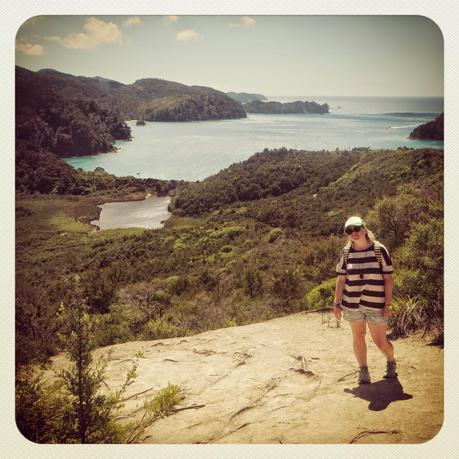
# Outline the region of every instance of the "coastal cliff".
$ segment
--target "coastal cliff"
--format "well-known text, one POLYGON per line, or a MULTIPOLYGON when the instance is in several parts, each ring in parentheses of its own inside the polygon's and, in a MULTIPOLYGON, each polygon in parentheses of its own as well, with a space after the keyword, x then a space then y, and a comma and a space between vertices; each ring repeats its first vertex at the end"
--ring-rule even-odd
POLYGON ((427 140, 444 140, 444 115, 442 112, 438 117, 431 121, 417 127, 411 132, 409 137, 412 139, 427 140))

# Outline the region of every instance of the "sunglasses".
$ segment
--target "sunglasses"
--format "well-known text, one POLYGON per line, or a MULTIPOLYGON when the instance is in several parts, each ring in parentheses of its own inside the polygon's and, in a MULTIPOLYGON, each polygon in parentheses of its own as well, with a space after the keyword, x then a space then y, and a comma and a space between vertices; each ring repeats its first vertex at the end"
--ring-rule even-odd
POLYGON ((345 233, 349 235, 353 233, 353 232, 357 233, 358 231, 359 233, 362 228, 362 226, 350 226, 345 229, 345 233))

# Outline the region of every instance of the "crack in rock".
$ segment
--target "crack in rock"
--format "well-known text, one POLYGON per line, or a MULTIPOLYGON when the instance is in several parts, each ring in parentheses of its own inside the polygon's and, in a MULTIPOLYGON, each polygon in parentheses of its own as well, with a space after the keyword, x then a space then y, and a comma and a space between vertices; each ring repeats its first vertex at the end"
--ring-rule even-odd
POLYGON ((396 430, 393 430, 389 431, 363 431, 361 432, 350 441, 350 445, 355 443, 362 438, 368 436, 368 435, 381 434, 389 434, 393 435, 396 434, 400 434, 400 431, 396 430))

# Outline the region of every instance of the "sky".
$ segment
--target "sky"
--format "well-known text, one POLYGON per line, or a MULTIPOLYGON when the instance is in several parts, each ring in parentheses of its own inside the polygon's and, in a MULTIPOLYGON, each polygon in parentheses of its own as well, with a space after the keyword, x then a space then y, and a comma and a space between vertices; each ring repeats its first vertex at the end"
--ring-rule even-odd
POLYGON ((100 76, 128 84, 143 78, 160 78, 185 84, 208 86, 226 92, 255 92, 270 96, 403 96, 407 97, 432 96, 443 96, 443 35, 434 21, 422 16, 156 16, 59 16, 35 16, 21 25, 16 36, 16 64, 34 71, 49 68, 74 75, 100 76))

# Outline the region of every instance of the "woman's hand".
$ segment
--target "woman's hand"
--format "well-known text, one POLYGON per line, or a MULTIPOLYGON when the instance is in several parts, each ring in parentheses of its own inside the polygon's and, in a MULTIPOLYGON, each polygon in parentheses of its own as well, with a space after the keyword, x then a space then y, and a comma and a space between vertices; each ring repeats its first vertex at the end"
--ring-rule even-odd
POLYGON ((333 310, 333 312, 335 316, 336 320, 340 321, 342 313, 342 310, 340 306, 335 304, 333 310))
POLYGON ((385 306, 383 310, 383 316, 387 319, 389 319, 391 317, 392 313, 390 305, 389 306, 385 306))

